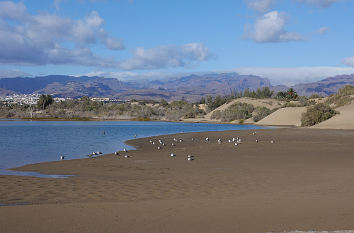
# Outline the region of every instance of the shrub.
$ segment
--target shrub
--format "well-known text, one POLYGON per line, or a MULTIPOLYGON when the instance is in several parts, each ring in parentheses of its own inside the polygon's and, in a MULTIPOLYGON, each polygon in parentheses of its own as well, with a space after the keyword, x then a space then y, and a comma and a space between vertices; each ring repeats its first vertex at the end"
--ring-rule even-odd
POLYGON ((334 110, 328 105, 323 103, 320 103, 313 106, 308 107, 307 111, 304 113, 303 114, 301 120, 302 126, 311 126, 317 124, 321 122, 329 119, 338 113, 334 110))
POLYGON ((230 121, 242 119, 247 119, 251 117, 252 117, 252 113, 254 110, 254 106, 250 104, 244 103, 235 103, 228 108, 222 112, 221 116, 221 120, 224 121, 230 121))
POLYGON ((253 120, 256 122, 257 122, 269 115, 273 112, 273 111, 265 107, 257 107, 255 110, 256 114, 253 116, 253 120))
POLYGON ((321 95, 317 94, 313 94, 308 98, 311 99, 316 99, 323 98, 321 95))
POLYGON ((213 112, 211 116, 211 119, 220 119, 222 114, 220 110, 217 110, 213 112))
POLYGON ((330 104, 334 104, 336 108, 337 107, 343 106, 351 102, 354 99, 350 96, 353 95, 354 95, 354 87, 350 85, 346 85, 346 86, 338 90, 337 94, 330 96, 326 102, 326 103, 330 104))

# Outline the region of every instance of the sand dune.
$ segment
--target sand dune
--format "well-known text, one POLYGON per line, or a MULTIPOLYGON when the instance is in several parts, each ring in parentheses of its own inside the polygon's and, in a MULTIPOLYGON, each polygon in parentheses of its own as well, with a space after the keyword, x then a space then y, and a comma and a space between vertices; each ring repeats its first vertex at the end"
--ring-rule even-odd
POLYGON ((280 125, 289 126, 301 126, 301 115, 306 111, 306 107, 285 107, 287 108, 282 108, 278 110, 261 120, 256 123, 256 124, 261 125, 277 125, 282 126, 280 125))
POLYGON ((334 129, 354 129, 354 102, 351 102, 353 103, 337 108, 336 110, 341 113, 333 117, 326 121, 320 123, 312 127, 315 128, 334 129))

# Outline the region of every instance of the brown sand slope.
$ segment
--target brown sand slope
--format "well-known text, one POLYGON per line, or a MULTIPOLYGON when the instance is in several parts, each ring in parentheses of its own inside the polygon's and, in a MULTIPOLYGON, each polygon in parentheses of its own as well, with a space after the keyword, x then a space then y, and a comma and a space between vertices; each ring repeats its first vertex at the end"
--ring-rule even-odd
POLYGON ((197 133, 161 136, 152 138, 156 143, 158 138, 164 140, 167 146, 159 150, 146 139, 140 139, 129 142, 139 150, 127 152, 132 158, 119 157, 112 155, 107 155, 96 158, 45 163, 25 166, 20 170, 37 171, 55 174, 75 174, 76 176, 65 179, 42 179, 30 177, 0 176, 0 203, 15 206, 0 206, 0 232, 34 232, 39 233, 76 232, 142 232, 146 233, 167 232, 200 232, 207 233, 240 232, 245 233, 290 231, 295 230, 329 230, 354 229, 354 162, 353 149, 354 131, 310 129, 273 129, 269 130, 257 130, 256 136, 250 131, 237 131, 197 133), (230 137, 241 136, 245 141, 236 147, 233 143, 226 142, 230 137), (171 145, 173 137, 182 138, 182 142, 173 147, 171 145), (187 161, 187 154, 195 155, 195 161, 187 161), (217 144, 217 138, 222 138, 223 144, 217 144), (211 141, 206 143, 205 136, 210 137, 211 141), (169 156, 172 151, 177 157, 169 156))
POLYGON ((354 129, 354 103, 353 101, 351 104, 335 109, 341 113, 333 117, 326 121, 320 123, 312 127, 315 128, 334 129, 354 129))
POLYGON ((282 108, 278 110, 261 120, 256 123, 256 124, 261 125, 286 125, 301 126, 301 115, 306 111, 306 107, 289 107, 285 108, 282 108))

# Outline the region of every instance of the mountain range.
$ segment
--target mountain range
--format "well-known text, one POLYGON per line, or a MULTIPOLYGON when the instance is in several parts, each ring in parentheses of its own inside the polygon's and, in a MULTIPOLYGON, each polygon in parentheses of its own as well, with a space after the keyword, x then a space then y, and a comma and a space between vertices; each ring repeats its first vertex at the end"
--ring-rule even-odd
MULTIPOLYGON (((225 95, 243 91, 247 88, 253 90, 264 87, 269 87, 276 92, 288 89, 289 87, 281 85, 273 86, 269 79, 251 75, 242 75, 235 73, 213 73, 198 75, 194 74, 176 78, 161 80, 143 81, 145 80, 123 81, 113 78, 94 77, 82 76, 78 77, 62 75, 56 75, 33 77, 0 78, 0 95, 23 94, 29 94, 33 93, 42 94, 50 94, 56 97, 65 97, 78 98, 83 96, 98 97, 109 97, 123 99, 152 99, 159 100, 162 98, 169 100, 181 99, 183 97, 188 100, 195 101, 199 100, 201 97, 209 95, 225 95)), ((354 85, 354 74, 350 75, 342 75, 328 78, 314 83, 298 84, 292 87, 301 95, 309 95, 313 94, 328 95, 335 93, 341 87, 348 84, 354 85)))

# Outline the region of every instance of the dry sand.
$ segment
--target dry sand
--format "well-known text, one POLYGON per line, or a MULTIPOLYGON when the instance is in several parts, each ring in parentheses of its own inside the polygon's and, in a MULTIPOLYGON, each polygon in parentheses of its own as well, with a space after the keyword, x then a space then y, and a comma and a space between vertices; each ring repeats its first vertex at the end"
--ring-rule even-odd
POLYGON ((283 108, 279 109, 268 116, 261 120, 256 123, 258 125, 268 125, 289 126, 301 126, 301 117, 304 112, 306 112, 306 107, 285 107, 287 108, 283 108))
POLYGON ((0 206, 0 233, 22 232, 50 233, 55 232, 120 232, 124 233, 195 232, 211 233, 234 232, 246 233, 267 232, 278 232, 300 230, 347 230, 354 229, 354 130, 291 129, 271 129, 269 130, 257 130, 257 135, 252 135, 252 131, 236 131, 197 133, 153 137, 154 140, 163 139, 167 146, 158 151, 146 138, 130 141, 129 144, 136 146, 137 150, 128 152, 131 158, 118 157, 113 155, 107 155, 92 159, 71 160, 37 164, 25 166, 18 169, 55 174, 73 174, 76 176, 65 179, 43 179, 30 177, 0 176, 0 203, 15 206, 0 206), (226 138, 241 136, 245 141, 236 147, 233 143, 226 143, 226 138), (172 148, 171 144, 173 137, 182 138, 182 142, 172 148), (187 161, 187 154, 195 155, 195 161, 187 161), (221 137, 225 143, 218 145, 216 140, 221 137), (204 140, 207 135, 212 139, 208 144, 204 140), (169 156, 172 151, 177 157, 169 156))

